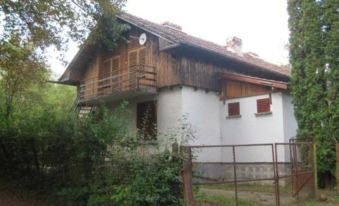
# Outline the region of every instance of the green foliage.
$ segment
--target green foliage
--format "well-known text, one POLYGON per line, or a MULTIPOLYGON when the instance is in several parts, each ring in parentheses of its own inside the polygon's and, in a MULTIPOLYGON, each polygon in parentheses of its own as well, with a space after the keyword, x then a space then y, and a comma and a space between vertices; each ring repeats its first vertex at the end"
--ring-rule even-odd
POLYGON ((334 174, 335 164, 335 158, 334 145, 339 139, 339 100, 338 96, 339 86, 339 12, 338 14, 339 6, 337 0, 290 0, 288 3, 288 9, 290 17, 289 21, 289 25, 291 33, 290 38, 290 60, 292 67, 292 77, 291 82, 293 99, 295 107, 295 114, 299 125, 298 138, 302 140, 310 140, 318 143, 318 151, 317 155, 318 163, 318 170, 320 174, 329 173, 334 174))
POLYGON ((180 205, 182 200, 180 177, 180 172, 182 164, 182 159, 180 155, 160 151, 155 147, 151 153, 143 146, 139 146, 137 137, 129 135, 127 129, 129 114, 126 101, 113 111, 103 107, 98 109, 92 114, 82 118, 78 118, 71 105, 75 98, 75 89, 59 85, 46 84, 43 88, 33 86, 22 94, 22 100, 15 101, 12 115, 7 124, 9 128, 1 133, 1 140, 6 152, 0 146, 0 164, 6 166, 0 169, 1 173, 18 180, 20 184, 33 189, 45 191, 48 195, 55 194, 61 205, 88 205, 92 206, 111 205, 180 205))
POLYGON ((122 30, 117 23, 112 17, 119 12, 119 9, 124 6, 126 0, 95 0, 91 1, 75 0, 29 0, 23 1, 5 0, 0 2, 0 16, 4 16, 4 28, 0 30, 0 39, 7 39, 11 36, 13 32, 18 33, 24 42, 31 42, 34 48, 44 49, 50 46, 54 46, 59 50, 65 49, 67 41, 71 40, 82 42, 86 37, 95 27, 100 31, 96 36, 103 37, 105 43, 114 41, 119 38, 122 30), (103 33, 106 28, 112 33, 103 33), (100 22, 102 18, 105 23, 100 22), (113 33, 111 29, 115 29, 113 33))

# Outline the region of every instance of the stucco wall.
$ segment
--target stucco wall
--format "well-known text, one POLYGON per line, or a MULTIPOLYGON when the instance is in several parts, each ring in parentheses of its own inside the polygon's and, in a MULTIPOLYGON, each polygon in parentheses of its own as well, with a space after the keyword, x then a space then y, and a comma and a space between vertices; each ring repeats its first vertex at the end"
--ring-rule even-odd
POLYGON ((171 90, 163 90, 158 94, 157 99, 157 118, 158 140, 159 144, 163 147, 165 146, 170 147, 169 143, 173 142, 175 138, 179 142, 181 143, 180 134, 176 134, 180 131, 180 124, 182 117, 182 92, 180 88, 175 88, 171 90))
POLYGON ((294 108, 292 102, 292 98, 289 94, 285 93, 282 94, 283 102, 283 109, 284 127, 284 133, 285 139, 284 137, 285 142, 288 142, 290 138, 292 138, 296 136, 298 127, 296 119, 294 115, 294 108))
MULTIPOLYGON (((218 145, 222 144, 222 137, 220 133, 220 102, 219 98, 217 94, 213 92, 206 92, 203 90, 195 90, 189 87, 182 87, 182 103, 183 113, 187 118, 187 120, 191 127, 195 138, 190 140, 189 144, 194 145, 218 145)), ((220 148, 206 148, 193 151, 197 161, 215 161, 221 158, 221 152, 220 148)))
MULTIPOLYGON (((180 143, 186 143, 183 139, 182 127, 184 123, 188 123, 189 130, 195 137, 185 144, 198 145, 221 145, 270 143, 279 142, 288 142, 289 138, 295 135, 297 126, 293 113, 293 108, 290 95, 279 92, 271 93, 271 114, 265 115, 257 115, 256 100, 269 97, 269 95, 263 95, 233 99, 220 101, 218 94, 201 90, 196 90, 190 87, 176 87, 172 89, 164 89, 159 91, 158 95, 150 99, 157 100, 157 116, 158 138, 158 144, 160 148, 169 147, 171 142, 175 139, 180 143), (239 102, 241 118, 228 118, 228 103, 239 102)), ((244 162, 272 162, 272 151, 270 146, 263 146, 261 147, 237 147, 236 152, 237 161, 244 162)), ((228 162, 232 161, 232 148, 206 148, 204 149, 195 149, 194 153, 197 158, 196 161, 206 162, 228 162)), ((132 134, 136 132, 136 103, 151 100, 149 99, 129 100, 129 107, 131 121, 129 121, 129 128, 132 134)), ((279 151, 280 157, 284 157, 284 150, 279 151)), ((279 158, 282 162, 284 158, 279 158)))
MULTIPOLYGON (((271 95, 272 100, 271 109, 271 114, 256 116, 257 108, 256 100, 269 97, 269 95, 264 95, 249 97, 227 100, 221 107, 221 116, 222 128, 223 144, 247 144, 268 143, 277 142, 281 139, 283 139, 283 125, 281 96, 278 92, 271 95), (234 102, 240 102, 240 113, 241 117, 237 118, 228 118, 228 104, 234 102)), ((236 148, 236 157, 237 161, 246 162, 259 162, 264 161, 268 162, 272 161, 272 155, 271 148, 266 146, 261 147, 257 146, 255 147, 242 147, 236 148)), ((224 155, 221 161, 232 161, 228 155, 224 155)))

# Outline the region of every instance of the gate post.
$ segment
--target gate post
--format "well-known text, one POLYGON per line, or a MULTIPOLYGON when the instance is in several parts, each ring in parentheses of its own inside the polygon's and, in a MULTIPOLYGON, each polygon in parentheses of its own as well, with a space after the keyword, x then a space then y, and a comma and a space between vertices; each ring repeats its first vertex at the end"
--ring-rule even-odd
POLYGON ((318 190, 318 185, 317 168, 317 157, 316 148, 316 144, 314 141, 313 146, 312 154, 313 158, 313 179, 314 183, 313 185, 314 197, 317 198, 318 190))
POLYGON ((182 146, 181 145, 181 150, 184 154, 184 159, 182 175, 183 180, 184 194, 184 198, 186 205, 187 206, 194 206, 195 204, 193 196, 192 183, 192 156, 191 147, 187 146, 188 147, 182 146))
POLYGON ((338 192, 339 182, 339 143, 337 143, 336 146, 336 184, 337 182, 336 186, 338 192))

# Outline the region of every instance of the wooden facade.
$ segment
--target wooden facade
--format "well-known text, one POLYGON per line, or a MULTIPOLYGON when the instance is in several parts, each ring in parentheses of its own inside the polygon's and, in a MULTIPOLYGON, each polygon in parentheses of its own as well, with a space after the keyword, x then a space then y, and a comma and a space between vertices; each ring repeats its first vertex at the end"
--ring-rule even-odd
POLYGON ((78 73, 81 78, 72 81, 79 81, 80 93, 84 99, 98 97, 111 94, 113 91, 120 92, 139 88, 139 84, 153 87, 156 89, 183 85, 203 89, 207 91, 215 91, 221 93, 222 99, 256 95, 270 92, 271 88, 267 85, 259 85, 252 82, 242 82, 235 79, 231 80, 227 80, 220 78, 222 72, 238 71, 238 68, 232 64, 222 63, 211 60, 204 54, 197 54, 192 51, 184 51, 176 49, 160 49, 160 45, 163 40, 152 34, 148 33, 137 27, 132 27, 129 33, 129 37, 127 42, 120 42, 114 51, 110 52, 106 52, 98 49, 92 51, 92 60, 87 63, 84 67, 79 69, 78 73), (143 45, 139 45, 138 38, 142 33, 147 33, 147 42, 143 45), (137 70, 145 70, 147 73, 140 73, 130 74, 134 67, 137 70), (138 80, 138 86, 132 83, 138 80), (136 79, 142 76, 140 80, 136 79))

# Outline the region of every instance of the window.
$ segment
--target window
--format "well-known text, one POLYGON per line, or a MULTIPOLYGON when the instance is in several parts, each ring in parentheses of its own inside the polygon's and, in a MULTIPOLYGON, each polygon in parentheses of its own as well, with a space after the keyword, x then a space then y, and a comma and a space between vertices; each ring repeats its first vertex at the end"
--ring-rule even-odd
POLYGON ((99 89, 105 88, 110 86, 110 82, 109 78, 111 75, 111 60, 113 59, 108 59, 103 61, 99 68, 99 89))
POLYGON ((270 111, 270 98, 265 98, 263 99, 258 99, 257 102, 257 113, 269 113, 270 111))
POLYGON ((136 51, 131 52, 129 54, 129 59, 128 57, 129 61, 128 59, 129 63, 129 66, 132 67, 138 64, 137 59, 138 52, 136 51))
POLYGON ((140 137, 144 140, 154 140, 156 139, 157 131, 156 125, 157 119, 156 106, 156 102, 154 101, 150 101, 148 102, 138 103, 137 106, 137 127, 140 137))
POLYGON ((119 88, 120 78, 119 76, 120 72, 120 61, 119 57, 115 57, 114 59, 113 57, 112 64, 112 68, 111 72, 112 78, 112 87, 115 88, 119 88))
POLYGON ((146 65, 146 49, 144 48, 143 48, 129 52, 128 60, 129 64, 129 67, 132 67, 138 65, 144 65, 142 66, 146 65))
POLYGON ((236 116, 240 116, 240 104, 239 102, 236 102, 232 103, 228 103, 228 115, 229 117, 236 116))

